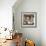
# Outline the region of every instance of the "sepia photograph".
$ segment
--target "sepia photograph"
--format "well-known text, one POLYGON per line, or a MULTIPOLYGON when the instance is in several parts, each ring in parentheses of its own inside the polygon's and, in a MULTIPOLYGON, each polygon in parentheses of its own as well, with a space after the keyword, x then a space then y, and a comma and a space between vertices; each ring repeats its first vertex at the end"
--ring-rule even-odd
POLYGON ((21 16, 22 20, 21 21, 22 27, 36 27, 36 23, 37 19, 36 21, 37 16, 36 18, 37 14, 36 12, 22 12, 22 18, 21 16))
POLYGON ((23 24, 26 25, 33 25, 34 23, 34 15, 24 15, 24 17, 23 24))

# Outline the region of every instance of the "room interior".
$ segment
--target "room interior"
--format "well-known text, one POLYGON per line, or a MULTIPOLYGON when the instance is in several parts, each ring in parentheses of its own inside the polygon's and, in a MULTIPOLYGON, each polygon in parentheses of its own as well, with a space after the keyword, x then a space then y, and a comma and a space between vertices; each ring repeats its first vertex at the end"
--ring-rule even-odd
POLYGON ((0 46, 46 46, 46 36, 45 35, 46 35, 46 28, 45 27, 46 27, 46 5, 45 4, 46 4, 46 1, 45 0, 8 0, 6 1, 6 0, 0 0, 0 46), (30 24, 30 22, 27 24, 26 20, 27 21, 27 17, 29 17, 29 19, 31 19, 31 16, 34 16, 32 20, 34 23, 33 27, 32 24, 30 24), (24 17, 25 15, 26 17, 24 17), (23 24, 24 21, 24 24, 23 24), (31 14, 29 15, 29 14, 31 14), (25 18, 23 19, 23 18, 25 18), (27 14, 28 14, 28 15, 27 14), (30 16, 30 17, 29 16, 30 16), (26 24, 26 25, 25 24, 26 24), (29 25, 30 25, 30 26, 29 25))

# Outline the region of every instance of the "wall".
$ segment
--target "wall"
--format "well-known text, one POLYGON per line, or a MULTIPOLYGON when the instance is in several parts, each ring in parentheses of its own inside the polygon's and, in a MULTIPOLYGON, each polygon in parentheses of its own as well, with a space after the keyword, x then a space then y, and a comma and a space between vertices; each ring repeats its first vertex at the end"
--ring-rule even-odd
POLYGON ((41 31, 41 38, 42 46, 46 46, 46 0, 42 0, 41 3, 41 17, 40 22, 41 20, 40 24, 41 22, 40 26, 41 25, 40 27, 41 31))
MULTIPOLYGON (((16 7, 18 8, 14 7, 13 8, 14 17, 15 23, 14 21, 15 27, 15 32, 17 29, 18 32, 22 32, 23 34, 23 36, 26 40, 26 38, 29 39, 34 40, 36 44, 36 46, 41 46, 41 35, 40 24, 41 20, 40 22, 41 17, 40 19, 41 15, 41 12, 40 14, 41 10, 41 1, 39 0, 23 0, 23 2, 19 5, 16 7), (22 28, 21 25, 21 12, 37 12, 37 27, 35 28, 22 28)), ((15 4, 14 6, 16 6, 15 4)), ((18 2, 19 2, 19 1, 18 0, 18 2)))

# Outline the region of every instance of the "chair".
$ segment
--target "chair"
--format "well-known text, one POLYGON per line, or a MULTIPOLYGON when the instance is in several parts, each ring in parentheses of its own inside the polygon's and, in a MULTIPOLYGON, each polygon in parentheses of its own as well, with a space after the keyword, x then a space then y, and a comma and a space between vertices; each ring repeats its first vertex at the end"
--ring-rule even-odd
POLYGON ((26 40, 25 42, 25 46, 35 46, 35 43, 31 40, 26 40))

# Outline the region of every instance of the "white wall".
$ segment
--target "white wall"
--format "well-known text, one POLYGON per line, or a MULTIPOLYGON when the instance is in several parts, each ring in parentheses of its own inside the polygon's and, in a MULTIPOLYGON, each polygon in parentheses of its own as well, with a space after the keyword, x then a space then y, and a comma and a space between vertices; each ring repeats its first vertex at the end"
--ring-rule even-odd
MULTIPOLYGON (((41 46, 41 35, 40 24, 41 20, 40 22, 41 17, 40 19, 41 14, 40 16, 41 12, 40 14, 41 10, 41 1, 39 0, 23 0, 23 2, 18 6, 17 6, 16 10, 14 6, 13 10, 15 11, 13 11, 14 13, 15 24, 15 28, 18 32, 22 32, 24 35, 23 34, 24 38, 28 37, 26 38, 31 39, 35 41, 36 45, 37 46, 41 46), (21 25, 21 12, 37 12, 37 27, 35 28, 22 28, 21 25)), ((15 6, 17 5, 13 5, 15 6)), ((18 2, 19 2, 19 1, 18 0, 18 2)))
MULTIPOLYGON (((14 5, 13 10, 15 17, 14 15, 15 19, 15 23, 14 21, 15 25, 15 29, 19 32, 22 32, 23 33, 25 38, 28 37, 26 38, 35 40, 36 44, 36 46, 42 46, 46 46, 46 0, 25 0, 20 4, 22 5, 18 5, 16 9, 16 5, 14 5), (30 11, 28 12, 32 11, 36 11, 37 13, 37 28, 21 28, 21 11, 25 11, 23 12, 28 11, 26 12, 30 11), (42 45, 40 45, 40 44, 41 44, 42 45)), ((18 2, 19 2, 19 1, 18 0, 18 2)))
POLYGON ((41 21, 40 19, 41 23, 40 21, 41 25, 41 34, 42 46, 46 46, 46 0, 42 0, 41 3, 41 21))
POLYGON ((12 28, 12 7, 16 1, 17 0, 0 0, 0 27, 6 27, 10 29, 12 28))

